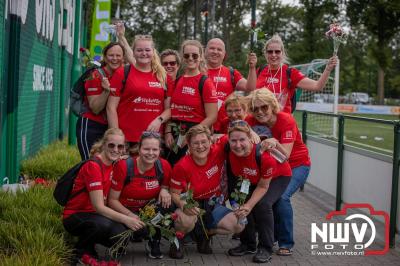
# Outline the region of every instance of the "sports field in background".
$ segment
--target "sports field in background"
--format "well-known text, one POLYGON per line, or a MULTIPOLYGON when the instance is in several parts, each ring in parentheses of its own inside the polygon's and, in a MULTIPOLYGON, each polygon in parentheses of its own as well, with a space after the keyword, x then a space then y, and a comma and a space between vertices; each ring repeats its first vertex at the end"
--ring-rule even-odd
MULTIPOLYGON (((384 154, 392 156, 393 154, 394 132, 394 126, 378 123, 354 120, 349 119, 345 119, 345 126, 344 130, 345 140, 345 144, 384 154)), ((333 133, 333 118, 329 117, 311 114, 308 114, 307 130, 308 134, 330 139, 332 140, 336 140, 333 133)), ((399 116, 393 115, 350 114, 352 116, 356 116, 380 119, 395 121, 393 120, 399 120, 399 116)), ((296 111, 294 115, 298 123, 299 131, 302 127, 302 111, 296 111)))

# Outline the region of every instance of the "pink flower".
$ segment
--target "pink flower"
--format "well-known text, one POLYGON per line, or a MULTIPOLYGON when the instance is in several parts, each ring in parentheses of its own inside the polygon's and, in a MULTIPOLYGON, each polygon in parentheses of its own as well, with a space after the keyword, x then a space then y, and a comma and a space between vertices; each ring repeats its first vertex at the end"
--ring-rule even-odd
POLYGON ((178 217, 178 214, 176 213, 172 213, 171 215, 171 219, 175 221, 178 217))
POLYGON ((81 47, 79 50, 79 51, 83 53, 84 52, 86 52, 86 48, 81 47))
POLYGON ((177 238, 179 239, 183 239, 185 235, 183 232, 179 231, 178 231, 175 233, 177 238))

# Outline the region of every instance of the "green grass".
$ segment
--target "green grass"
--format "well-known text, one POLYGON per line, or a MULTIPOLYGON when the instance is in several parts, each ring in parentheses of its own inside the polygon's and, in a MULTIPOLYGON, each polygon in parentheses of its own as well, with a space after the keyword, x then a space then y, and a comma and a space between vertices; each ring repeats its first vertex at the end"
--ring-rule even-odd
MULTIPOLYGON (((345 137, 345 144, 388 155, 393 155, 394 132, 393 125, 389 125, 378 123, 354 120, 346 118, 345 121, 344 133, 345 137)), ((309 134, 333 139, 332 135, 333 129, 332 127, 333 123, 333 118, 317 115, 309 114, 308 117, 307 130, 309 134)), ((352 114, 352 116, 366 117, 371 118, 389 120, 393 121, 399 119, 399 117, 394 115, 382 115, 352 114)), ((296 112, 295 116, 298 123, 300 131, 301 129, 301 112, 296 112)))
POLYGON ((69 146, 66 139, 63 141, 58 141, 51 144, 43 148, 35 155, 31 158, 22 161, 21 166, 21 173, 25 176, 33 179, 38 177, 47 179, 51 180, 55 180, 67 171, 67 170, 80 161, 80 156, 76 146, 69 146))

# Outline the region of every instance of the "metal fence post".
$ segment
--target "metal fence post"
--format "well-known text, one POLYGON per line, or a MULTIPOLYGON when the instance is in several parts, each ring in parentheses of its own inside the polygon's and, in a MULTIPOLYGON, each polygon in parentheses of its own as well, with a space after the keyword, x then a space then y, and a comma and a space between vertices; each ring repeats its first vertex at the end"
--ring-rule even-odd
MULTIPOLYGON (((302 116, 302 139, 304 143, 305 145, 307 141, 307 121, 308 123, 307 119, 308 115, 307 111, 303 111, 302 116)), ((304 190, 304 184, 300 187, 300 191, 303 192, 304 190)))
POLYGON ((389 245, 390 247, 394 247, 395 243, 396 225, 397 212, 398 204, 398 200, 399 178, 400 154, 400 121, 396 121, 394 128, 394 136, 393 159, 392 182, 391 198, 390 217, 389 245))
POLYGON ((339 115, 338 122, 339 127, 338 144, 338 150, 337 171, 337 178, 336 199, 336 209, 338 212, 341 208, 342 198, 342 191, 343 171, 343 160, 344 140, 344 117, 341 115, 339 115))

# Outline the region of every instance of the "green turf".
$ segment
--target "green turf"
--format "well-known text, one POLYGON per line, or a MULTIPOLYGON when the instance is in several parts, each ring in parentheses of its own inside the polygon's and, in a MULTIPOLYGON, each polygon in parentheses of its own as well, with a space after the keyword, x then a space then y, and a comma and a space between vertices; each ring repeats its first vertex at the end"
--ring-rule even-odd
MULTIPOLYGON (((362 148, 388 155, 392 155, 393 151, 394 133, 394 126, 378 123, 354 120, 345 117, 345 126, 344 130, 345 140, 345 144, 362 148)), ((332 137, 333 127, 333 118, 317 115, 309 114, 308 116, 307 131, 309 134, 336 140, 332 137)), ((352 116, 356 116, 388 120, 394 121, 399 119, 399 117, 394 115, 382 115, 352 114, 352 116)), ((301 122, 302 112, 295 112, 295 117, 298 122, 299 128, 301 131, 301 122)))

